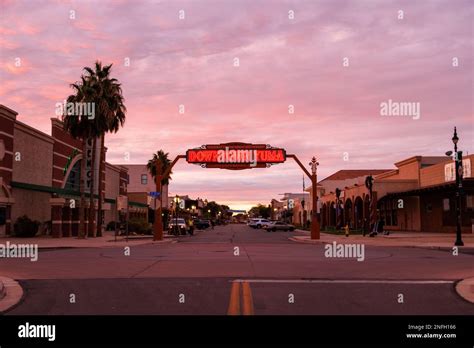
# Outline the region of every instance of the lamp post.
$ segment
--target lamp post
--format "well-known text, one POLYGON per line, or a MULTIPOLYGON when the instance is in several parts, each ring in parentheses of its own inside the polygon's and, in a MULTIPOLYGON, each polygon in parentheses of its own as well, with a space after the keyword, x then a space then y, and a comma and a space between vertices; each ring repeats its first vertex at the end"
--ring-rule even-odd
POLYGON ((318 201, 317 192, 317 167, 319 164, 314 156, 309 164, 311 168, 312 194, 312 210, 311 233, 311 239, 320 239, 320 228, 317 213, 317 205, 318 201))
POLYGON ((365 236, 366 232, 370 234, 371 232, 371 227, 373 222, 375 225, 375 214, 373 214, 373 210, 374 210, 372 206, 373 202, 373 183, 374 179, 373 179, 372 175, 370 175, 366 177, 365 181, 365 185, 366 187, 369 191, 369 209, 368 213, 369 215, 368 220, 366 216, 366 218, 368 229, 368 231, 366 231, 365 223, 364 226, 363 236, 365 236))
POLYGON ((178 195, 176 195, 174 199, 175 204, 175 223, 173 227, 175 235, 179 235, 178 218, 178 211, 179 207, 180 199, 178 195))
MULTIPOLYGON (((456 237, 455 246, 463 246, 461 227, 462 223, 461 209, 462 205, 462 199, 461 195, 462 191, 463 169, 462 158, 462 151, 458 151, 457 144, 459 140, 456 127, 454 127, 454 133, 452 139, 454 146, 455 173, 456 183, 456 196, 455 200, 456 216, 456 237)), ((453 153, 449 150, 446 154, 449 156, 453 153)))
POLYGON ((341 225, 340 217, 341 213, 340 215, 341 206, 340 208, 341 203, 340 199, 341 191, 339 188, 336 188, 335 192, 336 198, 336 230, 338 230, 339 229, 341 225))

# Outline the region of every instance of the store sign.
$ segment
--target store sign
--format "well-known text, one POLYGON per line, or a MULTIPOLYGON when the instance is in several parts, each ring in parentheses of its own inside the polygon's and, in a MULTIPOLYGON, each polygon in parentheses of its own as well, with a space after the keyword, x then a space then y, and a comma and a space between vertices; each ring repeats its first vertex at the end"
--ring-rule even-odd
MULTIPOLYGON (((445 182, 456 181, 455 164, 456 163, 452 162, 447 164, 446 164, 444 168, 445 174, 445 182)), ((471 166, 471 162, 469 158, 462 160, 462 177, 464 178, 473 176, 472 175, 471 166)))
POLYGON ((126 212, 128 207, 128 197, 126 196, 120 195, 122 196, 118 196, 116 201, 117 203, 117 210, 122 212, 126 212))
POLYGON ((90 138, 86 140, 86 144, 85 165, 85 179, 86 177, 85 184, 85 192, 90 194, 91 190, 93 174, 92 168, 93 148, 93 140, 94 139, 90 138))
POLYGON ((224 144, 204 145, 199 148, 193 149, 189 149, 186 153, 186 159, 188 163, 200 165, 201 167, 208 168, 235 169, 233 170, 269 167, 272 165, 285 162, 286 158, 286 150, 279 148, 275 148, 269 145, 261 144, 233 143, 226 143, 224 144))

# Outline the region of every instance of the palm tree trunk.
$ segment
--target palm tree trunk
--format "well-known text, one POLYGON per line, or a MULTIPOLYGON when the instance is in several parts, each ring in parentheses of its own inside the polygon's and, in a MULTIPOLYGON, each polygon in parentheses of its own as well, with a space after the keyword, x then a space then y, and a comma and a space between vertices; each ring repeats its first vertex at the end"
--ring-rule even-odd
POLYGON ((102 190, 103 172, 103 164, 105 155, 104 150, 104 140, 105 136, 103 134, 101 137, 100 151, 99 170, 98 180, 99 184, 98 185, 99 189, 98 212, 98 217, 97 230, 96 234, 98 237, 102 236, 102 223, 103 219, 102 204, 103 199, 104 199, 102 190))
POLYGON ((79 219, 79 225, 78 238, 85 239, 85 201, 86 203, 85 196, 85 192, 86 170, 86 153, 87 149, 86 145, 88 140, 83 139, 82 158, 81 162, 80 187, 80 196, 79 219))
POLYGON ((91 179, 91 187, 89 201, 90 199, 89 210, 89 216, 88 233, 89 237, 95 237, 95 228, 94 221, 95 213, 94 190, 95 169, 96 151, 96 139, 98 139, 94 137, 93 139, 92 152, 92 159, 91 170, 92 174, 91 179))

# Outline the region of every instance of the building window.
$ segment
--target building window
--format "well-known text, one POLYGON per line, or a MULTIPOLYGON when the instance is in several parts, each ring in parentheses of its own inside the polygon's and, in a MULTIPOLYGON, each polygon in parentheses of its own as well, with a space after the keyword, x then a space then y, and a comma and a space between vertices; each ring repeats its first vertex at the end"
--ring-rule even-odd
POLYGON ((450 211, 450 199, 448 198, 444 198, 443 201, 443 211, 448 212, 446 211, 450 211))
POLYGON ((472 195, 467 195, 466 198, 466 205, 467 209, 471 209, 471 211, 474 207, 474 196, 472 195))
POLYGON ((142 185, 146 185, 148 181, 148 177, 147 174, 142 174, 141 177, 141 183, 142 185))
POLYGON ((67 179, 66 180, 65 187, 63 188, 76 191, 80 191, 80 184, 81 164, 81 160, 80 160, 75 163, 70 172, 67 179))

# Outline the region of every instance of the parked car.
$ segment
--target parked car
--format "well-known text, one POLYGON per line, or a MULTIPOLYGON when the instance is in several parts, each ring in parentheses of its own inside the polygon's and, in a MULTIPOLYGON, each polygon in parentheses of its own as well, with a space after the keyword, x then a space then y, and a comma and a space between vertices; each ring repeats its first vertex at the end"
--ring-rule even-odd
POLYGON ((211 225, 210 221, 208 220, 204 220, 196 219, 194 222, 195 228, 201 230, 209 228, 211 225))
POLYGON ((248 225, 250 227, 259 229, 268 225, 272 222, 271 221, 267 219, 260 218, 256 218, 254 219, 250 219, 250 221, 248 225))
POLYGON ((274 221, 264 227, 267 231, 275 231, 279 230, 288 231, 293 231, 295 230, 295 226, 282 222, 278 221, 274 221))
POLYGON ((176 229, 178 229, 180 234, 182 235, 186 235, 188 228, 184 219, 182 218, 172 218, 170 221, 168 228, 169 233, 173 233, 176 229))

